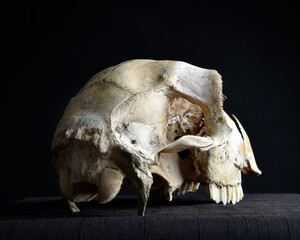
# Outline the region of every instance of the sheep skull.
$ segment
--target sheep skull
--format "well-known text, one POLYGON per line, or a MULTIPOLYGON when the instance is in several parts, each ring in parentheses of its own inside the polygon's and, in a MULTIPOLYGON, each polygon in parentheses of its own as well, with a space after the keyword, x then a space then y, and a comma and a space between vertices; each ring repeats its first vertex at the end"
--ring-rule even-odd
POLYGON ((207 195, 217 202, 232 203, 238 202, 243 196, 241 185, 241 171, 258 175, 261 173, 257 167, 248 137, 242 126, 236 118, 237 126, 223 110, 222 103, 222 83, 220 75, 214 70, 199 68, 183 62, 175 61, 131 60, 104 70, 93 77, 70 102, 56 130, 53 141, 54 165, 59 176, 62 195, 72 211, 79 211, 75 203, 93 199, 97 194, 99 203, 107 203, 115 197, 124 183, 129 182, 133 185, 138 197, 138 213, 143 215, 149 195, 168 198, 191 191, 196 191, 201 183, 205 186, 207 195))

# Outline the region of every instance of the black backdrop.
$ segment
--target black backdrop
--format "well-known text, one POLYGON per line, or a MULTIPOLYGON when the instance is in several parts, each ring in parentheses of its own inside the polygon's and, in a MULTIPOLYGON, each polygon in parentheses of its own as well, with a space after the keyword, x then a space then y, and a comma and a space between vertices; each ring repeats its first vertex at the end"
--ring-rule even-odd
POLYGON ((257 163, 264 174, 258 178, 243 175, 243 185, 245 193, 258 192, 300 192, 299 161, 299 128, 298 99, 299 31, 297 6, 284 1, 277 1, 271 4, 240 4, 240 1, 200 1, 196 4, 189 1, 145 1, 133 2, 112 0, 94 4, 83 1, 53 3, 24 1, 20 3, 9 1, 1 4, 1 96, 2 100, 1 109, 2 133, 0 177, 0 201, 5 202, 31 196, 51 196, 59 194, 58 184, 52 168, 51 141, 56 126, 69 100, 86 82, 91 76, 103 69, 126 60, 139 58, 181 60, 197 66, 218 70, 224 81, 224 92, 227 97, 224 107, 227 112, 236 114, 250 136, 257 163))

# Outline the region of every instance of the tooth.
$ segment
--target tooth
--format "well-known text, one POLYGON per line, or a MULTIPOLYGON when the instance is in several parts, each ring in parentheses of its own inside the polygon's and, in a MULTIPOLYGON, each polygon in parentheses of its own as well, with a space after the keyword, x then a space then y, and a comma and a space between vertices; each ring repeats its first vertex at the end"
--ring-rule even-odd
POLYGON ((191 187, 191 191, 194 192, 198 190, 195 188, 196 183, 193 181, 192 180, 191 187))
POLYGON ((240 200, 240 194, 239 185, 237 185, 235 186, 236 190, 236 194, 237 198, 236 196, 236 202, 239 202, 240 200))
POLYGON ((172 189, 170 187, 168 191, 169 195, 168 193, 169 197, 169 201, 172 201, 173 196, 172 195, 172 189))
POLYGON ((176 189, 173 193, 174 196, 178 196, 178 189, 176 189))
POLYGON ((184 187, 184 194, 188 192, 188 190, 189 182, 185 182, 184 187))
POLYGON ((223 202, 223 187, 221 187, 220 189, 219 187, 220 201, 221 202, 223 202))
POLYGON ((215 200, 214 184, 209 184, 209 188, 210 196, 211 199, 215 200))
POLYGON ((199 181, 198 183, 194 183, 194 188, 193 186, 194 190, 194 191, 198 190, 198 189, 200 185, 199 181))
POLYGON ((218 203, 222 202, 221 201, 221 196, 220 189, 218 188, 216 188, 216 197, 215 201, 218 203))
POLYGON ((240 189, 242 198, 241 196, 242 199, 244 196, 243 189, 241 185, 240 189))
POLYGON ((220 193, 220 191, 218 187, 214 184, 213 183, 214 187, 214 190, 215 194, 214 192, 215 199, 214 199, 218 204, 220 201, 220 196, 221 198, 220 193))
POLYGON ((229 204, 232 200, 232 188, 229 184, 228 186, 228 202, 229 204))
POLYGON ((239 190, 240 200, 242 200, 243 196, 244 196, 243 191, 241 184, 240 183, 238 188, 239 190))
POLYGON ((235 204, 236 202, 236 189, 234 185, 232 188, 232 204, 235 204))
POLYGON ((239 189, 240 187, 240 200, 242 200, 244 196, 243 191, 241 183, 239 189))
POLYGON ((183 182, 185 183, 181 186, 180 193, 182 195, 184 195, 186 193, 187 183, 188 182, 183 182))
POLYGON ((222 198, 223 205, 226 205, 227 203, 227 187, 225 186, 221 188, 222 198))
POLYGON ((241 184, 239 184, 240 200, 242 200, 243 196, 243 192, 241 184))
POLYGON ((230 187, 228 184, 227 189, 227 203, 229 204, 231 200, 230 193, 230 187))
POLYGON ((185 191, 189 192, 192 192, 193 191, 193 187, 194 183, 193 181, 189 182, 188 181, 187 190, 185 191))

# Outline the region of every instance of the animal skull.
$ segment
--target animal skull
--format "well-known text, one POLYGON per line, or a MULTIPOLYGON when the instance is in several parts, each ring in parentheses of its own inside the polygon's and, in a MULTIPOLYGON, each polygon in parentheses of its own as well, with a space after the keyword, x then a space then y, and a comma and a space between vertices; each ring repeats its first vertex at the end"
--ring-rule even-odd
POLYGON ((60 186, 63 198, 73 212, 79 211, 75 203, 93 199, 97 194, 99 203, 107 203, 117 195, 123 184, 132 183, 138 197, 138 214, 143 215, 150 194, 158 198, 166 198, 170 200, 174 196, 198 189, 200 183, 204 185, 208 196, 217 202, 235 203, 242 199, 241 172, 257 175, 261 174, 256 164, 248 136, 239 122, 234 116, 237 124, 222 110, 222 83, 220 75, 214 70, 203 69, 183 62, 175 61, 131 60, 104 70, 92 77, 88 82, 69 103, 54 135, 52 146, 54 157, 53 162, 60 181, 60 186))

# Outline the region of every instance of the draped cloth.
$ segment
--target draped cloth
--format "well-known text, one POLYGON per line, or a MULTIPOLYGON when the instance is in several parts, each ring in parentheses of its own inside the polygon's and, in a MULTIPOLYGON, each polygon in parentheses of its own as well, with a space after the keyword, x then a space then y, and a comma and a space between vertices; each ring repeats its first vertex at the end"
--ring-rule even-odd
POLYGON ((137 215, 137 200, 135 196, 119 196, 108 204, 102 205, 95 200, 85 203, 79 203, 80 213, 69 213, 58 197, 44 198, 29 198, 0 207, 0 239, 93 239, 182 239, 300 239, 300 194, 246 194, 243 200, 235 205, 230 204, 225 206, 217 204, 202 194, 193 193, 174 198, 172 202, 165 201, 161 202, 149 201, 144 217, 137 215))

